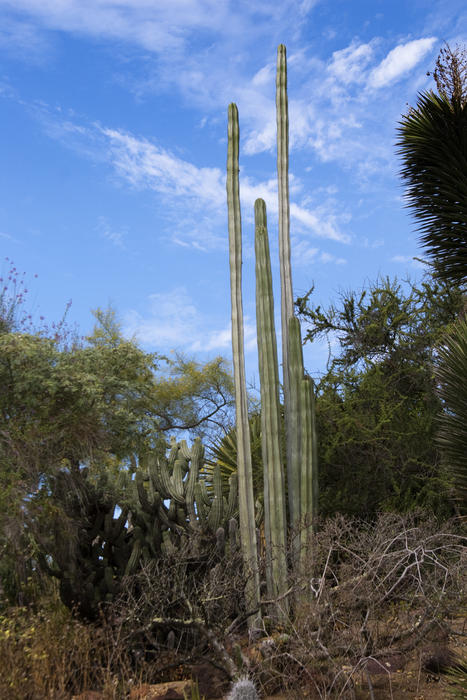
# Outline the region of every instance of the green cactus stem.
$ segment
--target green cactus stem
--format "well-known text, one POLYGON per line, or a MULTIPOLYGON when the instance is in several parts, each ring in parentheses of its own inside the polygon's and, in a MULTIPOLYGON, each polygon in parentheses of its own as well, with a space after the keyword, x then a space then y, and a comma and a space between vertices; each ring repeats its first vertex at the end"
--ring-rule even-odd
POLYGON ((287 464, 289 511, 290 524, 293 528, 298 516, 296 512, 299 497, 297 475, 293 471, 295 463, 294 453, 296 448, 293 444, 293 429, 292 424, 297 407, 293 405, 294 400, 291 396, 291 379, 289 375, 289 336, 288 321, 293 315, 293 292, 291 266, 290 231, 289 178, 288 172, 289 162, 289 129, 288 112, 286 47, 282 44, 278 46, 277 57, 276 86, 277 160, 278 186, 279 236, 280 279, 281 287, 281 317, 283 384, 287 464))
POLYGON ((286 47, 282 44, 278 46, 277 59, 276 88, 277 153, 278 188, 279 204, 279 247, 281 282, 281 315, 283 338, 282 342, 284 367, 286 367, 288 354, 287 339, 288 333, 287 328, 288 320, 293 314, 293 296, 291 266, 290 235, 289 176, 288 172, 289 160, 289 133, 287 83, 286 47))
POLYGON ((301 338, 300 323, 296 317, 291 317, 288 324, 289 330, 289 361, 291 420, 291 459, 289 474, 293 481, 288 484, 295 489, 296 500, 291 518, 291 524, 296 534, 293 547, 294 562, 298 564, 299 558, 303 565, 309 553, 309 548, 311 541, 312 523, 317 514, 317 457, 313 383, 310 377, 305 376, 301 338))
MULTIPOLYGON (((243 316, 241 281, 242 253, 242 240, 239 186, 239 134, 238 111, 235 104, 229 104, 228 116, 227 192, 231 297, 232 335, 237 435, 238 483, 240 532, 244 564, 247 569, 247 606, 249 610, 259 609, 260 588, 255 521, 250 439, 245 372, 243 316)), ((257 622, 257 615, 251 615, 248 621, 249 629, 255 628, 257 622)))
POLYGON ((296 531, 299 526, 302 513, 300 495, 301 488, 302 454, 303 446, 301 432, 303 419, 302 414, 303 407, 301 399, 301 385, 304 374, 300 327, 299 320, 295 317, 290 317, 288 324, 288 351, 289 401, 287 416, 288 417, 287 454, 288 461, 287 468, 289 499, 289 519, 292 530, 296 531))
POLYGON ((262 454, 263 460, 264 478, 265 534, 267 550, 267 572, 268 598, 276 598, 287 590, 286 531, 285 488, 281 444, 280 440, 281 428, 279 393, 279 378, 276 335, 274 317, 274 306, 266 212, 266 204, 261 198, 255 201, 255 244, 256 266, 256 311, 261 401, 262 454))

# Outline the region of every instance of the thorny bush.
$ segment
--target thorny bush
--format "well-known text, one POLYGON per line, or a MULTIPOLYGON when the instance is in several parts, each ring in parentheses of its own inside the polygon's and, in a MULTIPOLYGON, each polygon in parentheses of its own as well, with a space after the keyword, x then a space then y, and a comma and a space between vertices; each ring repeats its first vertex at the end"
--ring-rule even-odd
POLYGON ((245 579, 239 551, 226 554, 201 548, 195 557, 192 548, 173 550, 125 581, 120 598, 105 611, 101 625, 79 623, 56 602, 54 607, 36 612, 24 609, 5 610, 0 622, 0 652, 2 660, 0 696, 14 698, 67 697, 87 689, 103 689, 107 698, 124 698, 133 682, 153 682, 190 676, 190 669, 198 663, 222 671, 220 682, 248 673, 267 695, 279 690, 292 698, 353 698, 363 678, 372 697, 371 674, 377 666, 387 672, 388 660, 403 659, 431 640, 447 637, 453 620, 465 604, 465 576, 466 550, 461 521, 442 524, 419 513, 408 515, 383 514, 372 524, 339 516, 321 523, 315 535, 306 570, 296 577, 289 590, 291 617, 279 626, 270 615, 271 606, 263 600, 263 638, 250 641, 245 630, 246 612, 243 601, 245 579))
POLYGON ((371 679, 366 669, 378 667, 387 672, 387 659, 398 657, 401 664, 410 652, 431 639, 436 640, 447 636, 451 618, 458 614, 465 597, 466 542, 459 523, 454 520, 443 525, 418 513, 403 516, 387 513, 371 524, 339 516, 324 522, 315 537, 308 561, 308 569, 296 580, 291 593, 295 601, 295 614, 282 634, 271 635, 260 643, 261 660, 255 668, 267 693, 284 686, 298 698, 300 690, 306 687, 314 698, 354 697, 354 686, 363 673, 371 689, 371 679))

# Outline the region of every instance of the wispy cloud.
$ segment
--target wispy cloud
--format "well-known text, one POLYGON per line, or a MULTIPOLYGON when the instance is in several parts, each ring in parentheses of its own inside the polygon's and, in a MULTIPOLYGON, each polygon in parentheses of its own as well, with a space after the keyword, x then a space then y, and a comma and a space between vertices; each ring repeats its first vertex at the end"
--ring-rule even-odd
MULTIPOLYGON (((152 191, 164 200, 166 213, 170 218, 170 239, 175 245, 205 250, 226 246, 225 226, 226 212, 225 172, 216 167, 200 167, 152 141, 121 130, 108 128, 98 124, 82 125, 62 117, 43 105, 35 105, 34 110, 37 117, 42 120, 48 135, 80 154, 101 163, 108 163, 119 180, 134 188, 152 191), (186 205, 180 210, 181 200, 186 205)), ((344 230, 350 219, 350 214, 340 211, 334 195, 320 196, 319 205, 306 196, 301 196, 302 183, 291 174, 290 187, 292 198, 290 212, 298 233, 335 241, 346 244, 350 242, 352 236, 344 230)), ((257 181, 247 175, 242 175, 240 184, 242 205, 246 213, 246 220, 251 222, 254 203, 258 197, 265 200, 271 222, 276 223, 278 212, 277 181, 275 177, 264 181, 257 181)), ((124 233, 111 229, 108 222, 100 221, 100 233, 117 245, 124 246, 124 233)))
POLYGON ((199 167, 148 141, 114 129, 101 128, 101 132, 106 137, 109 148, 109 156, 113 166, 118 174, 134 186, 154 189, 162 193, 169 194, 179 197, 190 197, 219 206, 225 202, 225 186, 220 169, 214 168, 199 167))
POLYGON ((308 267, 314 264, 327 264, 344 265, 348 262, 345 258, 333 255, 316 247, 311 246, 308 242, 303 240, 299 241, 293 240, 292 247, 293 263, 294 267, 308 267))
MULTIPOLYGON (((216 210, 225 216, 226 199, 225 190, 225 174, 218 168, 197 167, 192 163, 182 159, 150 142, 116 130, 102 129, 102 133, 109 139, 111 162, 119 175, 135 186, 148 188, 171 197, 188 199, 193 202, 196 208, 202 207, 216 210)), ((292 201, 290 208, 291 217, 304 229, 316 236, 345 243, 350 243, 350 235, 341 230, 342 221, 348 221, 348 216, 340 217, 322 205, 312 209, 292 201)), ((241 196, 243 205, 252 211, 255 200, 260 197, 265 200, 270 214, 276 216, 278 211, 277 184, 275 179, 257 183, 247 176, 241 179, 241 196)), ((295 183, 292 177, 292 190, 295 183)))
POLYGON ((437 40, 434 36, 429 38, 418 39, 399 45, 390 51, 380 64, 371 71, 368 83, 371 88, 382 88, 398 80, 415 67, 420 61, 433 47, 437 40))
POLYGON ((124 250, 126 249, 125 242, 124 244, 125 233, 121 231, 118 231, 112 228, 109 222, 106 217, 99 217, 98 222, 96 229, 100 236, 105 239, 109 241, 115 246, 124 250))
MULTIPOLYGON (((208 316, 201 313, 184 287, 178 287, 164 293, 154 293, 148 299, 148 308, 144 315, 134 310, 127 312, 124 323, 124 331, 126 335, 133 337, 145 345, 159 347, 161 351, 180 350, 188 352, 218 352, 230 354, 231 342, 231 330, 230 325, 219 329, 212 329, 208 316)), ((256 328, 247 317, 245 323, 245 345, 247 352, 256 349, 256 328)))
MULTIPOLYGON (((16 26, 33 27, 42 41, 52 30, 117 42, 117 54, 122 45, 137 47, 144 55, 144 77, 136 90, 177 91, 201 112, 197 123, 210 123, 215 138, 219 138, 217 127, 220 108, 224 119, 227 103, 237 101, 243 132, 241 194, 244 211, 251 212, 255 198, 264 197, 273 223, 277 217, 277 195, 274 175, 261 181, 248 175, 249 156, 275 151, 276 134, 274 92, 274 47, 296 22, 297 26, 288 55, 289 73, 295 76, 289 104, 290 122, 291 172, 296 152, 310 160, 309 179, 315 186, 322 163, 337 164, 349 174, 356 189, 370 190, 394 175, 393 132, 399 102, 404 106, 406 95, 394 87, 389 91, 380 90, 375 101, 374 89, 402 82, 433 47, 436 39, 432 36, 410 40, 395 46, 379 35, 363 42, 356 38, 329 56, 319 57, 300 39, 300 23, 309 18, 316 2, 285 0, 280 4, 257 0, 251 3, 211 0, 172 0, 169 4, 141 0, 0 0, 0 13, 16 26), (263 51, 251 54, 251 38, 263 51)), ((223 168, 200 166, 154 141, 124 130, 48 114, 48 133, 88 157, 109 164, 120 181, 135 188, 150 190, 163 200, 162 214, 167 220, 165 235, 177 246, 208 250, 225 246, 225 177, 223 168), (186 205, 181 213, 181 198, 186 205)), ((292 179, 291 215, 297 236, 316 237, 347 244, 353 240, 348 212, 336 203, 340 195, 313 202, 300 189, 300 179, 292 179)))
POLYGON ((0 231, 0 237, 7 239, 8 239, 12 240, 13 238, 10 234, 3 232, 0 231))
POLYGON ((408 265, 418 268, 425 268, 425 264, 423 263, 423 259, 418 257, 403 255, 394 255, 390 260, 395 263, 399 264, 408 265))
MULTIPOLYGON (((14 17, 4 15, 0 17, 0 48, 23 62, 41 64, 51 56, 51 47, 44 34, 38 31, 37 25, 33 22, 26 20, 20 20, 14 17)), ((2 4, 0 1, 0 10, 2 4)))
POLYGON ((243 43, 247 43, 253 32, 267 35, 292 23, 298 24, 311 9, 316 1, 284 0, 279 4, 257 0, 251 3, 241 2, 241 9, 234 0, 172 0, 168 2, 152 2, 141 0, 0 0, 0 5, 17 19, 23 17, 25 23, 35 19, 37 32, 40 28, 62 31, 104 39, 124 41, 138 46, 165 59, 169 53, 171 61, 199 44, 201 38, 205 46, 217 42, 224 45, 243 37, 243 43))
MULTIPOLYGON (((239 105, 243 138, 242 153, 246 156, 273 150, 275 146, 274 49, 284 36, 290 36, 289 67, 297 78, 290 96, 290 143, 292 152, 299 148, 320 162, 335 162, 352 171, 358 186, 367 186, 375 176, 380 178, 390 171, 393 153, 391 136, 386 143, 381 137, 382 130, 393 131, 393 120, 387 104, 397 104, 397 94, 386 95, 381 91, 378 105, 374 100, 374 90, 402 80, 434 46, 435 37, 417 38, 392 47, 379 35, 363 43, 356 38, 327 58, 314 55, 312 46, 302 41, 299 28, 312 16, 317 0, 283 0, 280 4, 257 0, 248 3, 231 0, 173 0, 165 3, 139 0, 0 0, 0 21, 13 22, 17 33, 24 24, 25 36, 35 31, 41 42, 54 30, 111 42, 117 40, 116 53, 124 53, 123 46, 143 53, 144 67, 136 79, 133 71, 124 82, 134 93, 179 91, 184 101, 202 112, 198 121, 209 119, 214 123, 233 100, 239 105), (251 54, 252 40, 261 50, 251 54), (261 56, 268 56, 268 61, 261 64, 261 56)), ((218 188, 217 173, 205 171, 208 187, 218 188)), ((114 146, 119 139, 121 156, 124 137, 114 133, 114 146)), ((130 177, 130 163, 118 165, 130 177)), ((114 69, 124 74, 124 64, 114 69)), ((191 175, 185 168, 183 179, 191 175)), ((153 167, 156 155, 152 152, 153 167)))
POLYGON ((334 76, 341 82, 347 85, 353 83, 362 83, 365 79, 365 70, 373 57, 374 51, 371 43, 360 43, 353 41, 348 47, 334 52, 328 67, 329 73, 334 76))

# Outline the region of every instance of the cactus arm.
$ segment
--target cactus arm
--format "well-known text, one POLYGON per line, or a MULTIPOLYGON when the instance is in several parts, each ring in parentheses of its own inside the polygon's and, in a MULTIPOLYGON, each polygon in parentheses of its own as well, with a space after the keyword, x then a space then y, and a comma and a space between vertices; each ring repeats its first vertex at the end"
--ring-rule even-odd
POLYGON ((135 539, 130 557, 127 563, 125 571, 125 576, 132 574, 135 571, 139 561, 142 549, 142 544, 139 539, 135 539))
POLYGON ((198 479, 200 466, 204 453, 203 447, 200 438, 196 438, 191 449, 191 461, 189 474, 186 483, 186 491, 185 495, 187 511, 190 524, 196 530, 198 523, 194 504, 195 500, 195 485, 198 479))
POLYGON ((312 425, 312 462, 313 466, 312 481, 312 495, 311 499, 312 505, 312 525, 316 523, 319 513, 318 509, 319 487, 319 474, 318 451, 318 441, 317 436, 315 394, 314 383, 312 379, 310 379, 311 389, 311 403, 312 425))
POLYGON ((313 426, 311 418, 311 413, 312 407, 311 398, 312 386, 308 377, 304 377, 301 381, 301 393, 300 397, 302 410, 302 415, 304 419, 302 423, 302 454, 301 487, 300 493, 301 499, 300 505, 301 509, 300 552, 301 571, 303 570, 310 553, 311 536, 312 500, 312 477, 313 469, 312 434, 313 426))
MULTIPOLYGON (((290 229, 289 178, 288 172, 289 160, 289 131, 288 112, 286 47, 282 44, 278 46, 277 57, 276 84, 277 163, 278 185, 279 241, 281 305, 282 355, 284 404, 285 410, 285 432, 286 436, 288 481, 294 483, 294 478, 289 475, 289 466, 292 460, 291 451, 291 429, 290 386, 288 352, 288 320, 293 314, 293 293, 291 268, 290 229)), ((294 487, 289 485, 289 503, 299 497, 294 492, 294 487)))
POLYGON ((279 207, 279 245, 281 280, 281 313, 283 336, 283 356, 284 368, 287 364, 287 328, 288 320, 293 314, 293 297, 291 267, 290 236, 289 177, 288 173, 289 157, 289 130, 288 111, 286 47, 282 44, 278 46, 276 84, 276 110, 277 132, 277 160, 279 207))
MULTIPOLYGON (((248 417, 244 354, 244 342, 241 279, 242 253, 240 200, 239 193, 239 135, 238 112, 236 105, 231 103, 228 110, 228 136, 227 179, 226 183, 227 191, 230 271, 232 330, 232 343, 236 410, 239 507, 240 535, 245 566, 252 571, 252 575, 247 577, 247 609, 259 609, 260 592, 256 534, 254 523, 255 512, 254 505, 250 439, 248 417)), ((257 623, 252 615, 248 621, 250 629, 257 623)))
POLYGON ((236 473, 233 473, 229 479, 229 493, 227 506, 226 513, 226 519, 229 520, 234 516, 238 508, 238 482, 236 473))
POLYGON ((277 157, 279 214, 279 245, 281 292, 282 361, 283 369, 283 382, 288 488, 290 525, 292 529, 296 527, 300 517, 299 509, 300 497, 300 479, 297 467, 299 457, 297 443, 297 425, 300 388, 297 376, 290 376, 294 371, 290 361, 290 332, 289 321, 293 316, 293 291, 291 267, 289 183, 288 169, 289 165, 289 135, 287 81, 287 67, 286 48, 282 44, 278 46, 277 59, 276 86, 277 157))
POLYGON ((185 503, 183 477, 186 470, 186 460, 182 457, 179 456, 175 462, 172 476, 170 480, 171 488, 171 494, 175 501, 180 505, 184 505, 185 503))
POLYGON ((231 518, 228 523, 229 540, 229 544, 231 553, 237 552, 238 548, 238 524, 236 518, 231 518))
POLYGON ((144 477, 141 471, 139 470, 135 474, 135 479, 139 501, 144 511, 150 513, 152 509, 149 501, 147 492, 144 486, 144 477))
POLYGON ((197 508, 198 518, 201 527, 204 526, 207 519, 208 513, 208 507, 205 501, 205 494, 207 497, 207 492, 205 493, 202 491, 206 489, 205 485, 203 481, 196 483, 194 488, 195 492, 195 499, 197 508))
POLYGON ((299 320, 295 317, 290 317, 288 325, 288 337, 289 341, 288 352, 289 358, 290 398, 289 407, 290 431, 288 437, 288 480, 290 524, 293 529, 298 528, 302 514, 300 496, 301 486, 302 446, 301 432, 303 403, 301 399, 302 387, 302 381, 304 374, 300 327, 299 320))
POLYGON ((192 453, 191 449, 187 446, 186 440, 182 440, 178 443, 179 445, 179 450, 181 454, 185 459, 190 460, 192 457, 192 453))
POLYGON ((199 498, 205 507, 210 507, 211 503, 211 499, 210 497, 204 480, 200 480, 198 483, 199 487, 198 491, 197 502, 199 498))
POLYGON ((266 206, 262 198, 255 201, 255 243, 256 265, 256 309, 259 367, 261 394, 261 422, 264 475, 265 533, 267 548, 267 565, 269 572, 267 578, 269 586, 268 594, 271 599, 287 591, 285 488, 280 437, 281 432, 279 394, 279 380, 276 335, 274 317, 274 306, 266 214, 266 206))
POLYGON ((164 499, 169 498, 172 496, 171 492, 170 477, 168 469, 167 461, 164 455, 151 457, 148 461, 150 477, 153 483, 154 488, 164 499))
POLYGON ((222 523, 223 509, 222 481, 221 477, 220 466, 216 465, 214 472, 214 495, 207 521, 209 529, 215 533, 222 523))

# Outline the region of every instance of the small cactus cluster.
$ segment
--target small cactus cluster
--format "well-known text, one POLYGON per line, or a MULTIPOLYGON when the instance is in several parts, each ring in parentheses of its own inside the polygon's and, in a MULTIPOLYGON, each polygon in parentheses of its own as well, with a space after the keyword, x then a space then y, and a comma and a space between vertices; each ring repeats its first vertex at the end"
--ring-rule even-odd
POLYGON ((259 696, 255 686, 253 682, 247 677, 243 677, 235 681, 232 687, 228 696, 227 695, 227 700, 259 700, 259 696))
MULTIPOLYGON (((135 567, 142 556, 146 560, 160 556, 162 551, 172 551, 189 542, 196 548, 205 537, 216 539, 218 549, 223 550, 224 533, 227 528, 231 534, 236 529, 230 522, 237 513, 237 475, 231 475, 228 497, 223 495, 220 468, 214 469, 212 489, 208 489, 204 478, 200 478, 200 471, 204 463, 204 450, 201 440, 197 438, 190 449, 184 440, 177 442, 173 439, 168 456, 164 453, 153 451, 145 456, 135 474, 135 506, 130 512, 135 553, 135 567)), ((136 568, 132 565, 127 573, 132 573, 136 568)))
POLYGON ((196 556, 206 546, 223 556, 227 547, 231 551, 238 549, 237 502, 237 486, 236 475, 231 476, 228 496, 223 496, 220 469, 214 471, 212 489, 208 489, 204 478, 199 477, 204 461, 204 448, 198 437, 190 448, 185 441, 172 441, 168 456, 165 451, 150 451, 137 462, 133 460, 134 480, 128 471, 121 471, 115 490, 91 477, 88 468, 82 469, 73 475, 73 487, 70 489, 70 476, 64 472, 57 475, 53 488, 56 499, 61 502, 72 520, 81 524, 76 542, 68 542, 70 534, 58 529, 44 546, 41 562, 51 575, 59 579, 60 594, 63 602, 84 618, 92 619, 97 617, 101 604, 112 601, 124 576, 135 573, 140 565, 177 550, 189 551, 196 556))

